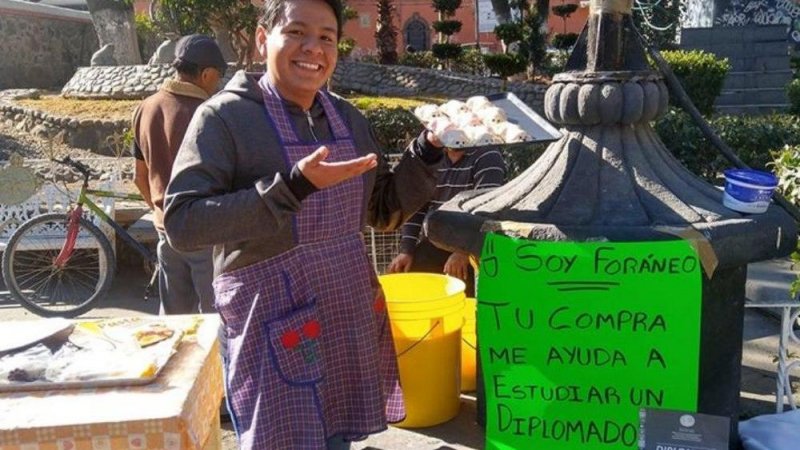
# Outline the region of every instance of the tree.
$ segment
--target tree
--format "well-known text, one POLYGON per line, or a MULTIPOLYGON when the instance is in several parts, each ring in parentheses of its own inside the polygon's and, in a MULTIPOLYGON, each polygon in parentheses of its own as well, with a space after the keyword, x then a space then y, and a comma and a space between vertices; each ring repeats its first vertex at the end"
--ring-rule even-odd
MULTIPOLYGON (((356 46, 355 38, 343 36, 339 41, 337 46, 339 55, 339 57, 348 57, 356 46)), ((343 5, 342 29, 347 22, 358 17, 358 12, 348 5, 346 1, 342 1, 343 5)))
POLYGON ((572 47, 577 40, 578 36, 576 33, 567 33, 567 18, 573 14, 578 9, 578 5, 573 3, 567 3, 563 0, 561 4, 553 7, 551 9, 554 14, 562 19, 563 27, 563 32, 553 35, 552 44, 555 48, 565 51, 572 47))
POLYGON ((107 44, 114 44, 114 57, 119 65, 136 65, 142 62, 136 31, 133 4, 131 0, 87 0, 87 5, 101 47, 107 44))
POLYGON ((546 47, 547 34, 542 29, 542 19, 538 12, 537 8, 529 5, 523 0, 516 3, 520 6, 520 14, 514 19, 506 23, 497 25, 494 30, 497 37, 504 43, 504 53, 496 55, 484 55, 484 61, 488 68, 494 73, 504 78, 527 70, 531 76, 543 66, 547 58, 546 47))
POLYGON ((378 0, 377 4, 378 10, 378 16, 375 35, 380 64, 396 64, 398 59, 397 44, 397 31, 393 23, 393 16, 395 8, 392 0, 378 0))
POLYGON ((255 33, 258 17, 258 9, 248 0, 154 0, 151 6, 151 17, 162 35, 185 35, 195 33, 213 34, 227 60, 235 60, 238 67, 251 67, 255 46, 255 33))
POLYGON ((636 0, 633 10, 633 15, 634 23, 636 27, 650 44, 660 49, 676 49, 677 34, 682 6, 686 0, 636 0))
MULTIPOLYGON (((521 10, 525 9, 527 5, 527 0, 491 0, 493 9, 497 18, 499 24, 509 23, 512 19, 512 9, 521 10)), ((538 15, 544 18, 544 26, 546 29, 546 20, 549 10, 549 0, 539 0, 535 2, 538 15)))
POLYGON ((461 55, 462 49, 459 44, 451 42, 452 35, 461 31, 462 25, 460 21, 453 19, 457 11, 461 5, 461 0, 433 0, 433 7, 438 12, 439 20, 432 23, 434 30, 439 33, 439 42, 432 45, 432 52, 435 57, 444 61, 449 71, 451 64, 451 60, 456 59, 461 55))

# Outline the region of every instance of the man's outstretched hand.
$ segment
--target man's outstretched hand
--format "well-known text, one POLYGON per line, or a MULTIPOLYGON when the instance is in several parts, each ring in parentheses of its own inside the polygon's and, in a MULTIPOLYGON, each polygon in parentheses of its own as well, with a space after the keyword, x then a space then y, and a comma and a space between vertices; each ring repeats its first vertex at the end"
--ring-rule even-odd
POLYGON ((322 189, 333 186, 354 177, 362 175, 364 173, 377 167, 377 154, 371 153, 362 157, 346 161, 334 162, 327 162, 325 161, 331 151, 323 145, 311 154, 298 161, 298 168, 303 175, 318 189, 322 189))

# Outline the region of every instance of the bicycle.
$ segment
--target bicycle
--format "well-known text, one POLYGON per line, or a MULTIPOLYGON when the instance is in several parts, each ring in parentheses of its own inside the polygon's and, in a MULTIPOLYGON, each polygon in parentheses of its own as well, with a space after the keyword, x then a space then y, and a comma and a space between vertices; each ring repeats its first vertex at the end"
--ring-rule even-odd
POLYGON ((84 216, 84 207, 103 222, 109 225, 124 242, 135 250, 154 267, 153 275, 145 290, 146 301, 159 271, 156 255, 135 239, 91 200, 88 196, 129 200, 143 200, 140 195, 119 193, 90 189, 88 183, 93 171, 81 162, 72 160, 68 156, 61 160, 51 160, 75 170, 83 176, 82 186, 76 199, 67 213, 49 213, 36 216, 22 223, 10 237, 2 258, 2 275, 7 288, 15 300, 28 310, 43 317, 59 317, 72 318, 91 310, 105 295, 110 288, 116 268, 115 256, 110 240, 97 226, 84 216))

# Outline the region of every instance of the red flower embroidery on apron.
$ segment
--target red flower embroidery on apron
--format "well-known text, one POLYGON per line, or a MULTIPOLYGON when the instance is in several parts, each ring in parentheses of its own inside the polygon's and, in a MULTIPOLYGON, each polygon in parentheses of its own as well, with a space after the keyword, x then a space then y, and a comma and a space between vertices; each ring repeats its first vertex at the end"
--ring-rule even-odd
POLYGON ((304 324, 302 328, 303 334, 307 337, 312 339, 316 339, 320 335, 321 329, 319 322, 315 320, 310 320, 304 324))
POLYGON ((288 330, 281 336, 281 340, 282 344, 287 350, 291 350, 299 344, 300 344, 301 338, 299 334, 294 330, 288 330))
POLYGON ((310 320, 301 326, 300 330, 302 334, 295 330, 288 330, 283 333, 281 337, 281 342, 284 348, 288 350, 294 350, 297 346, 301 352, 306 363, 311 363, 317 361, 317 348, 318 344, 315 340, 321 335, 321 328, 320 323, 316 320, 310 320))

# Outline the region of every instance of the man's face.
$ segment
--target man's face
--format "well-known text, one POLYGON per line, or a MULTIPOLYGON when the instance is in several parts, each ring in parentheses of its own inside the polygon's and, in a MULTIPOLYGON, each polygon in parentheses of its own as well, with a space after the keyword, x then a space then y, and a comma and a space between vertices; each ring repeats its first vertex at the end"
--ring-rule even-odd
POLYGON ((260 50, 266 54, 268 71, 274 84, 282 96, 303 106, 309 106, 317 91, 323 86, 334 71, 337 60, 337 22, 333 10, 323 0, 288 0, 285 5, 283 19, 269 32, 260 27, 257 36, 260 50))

